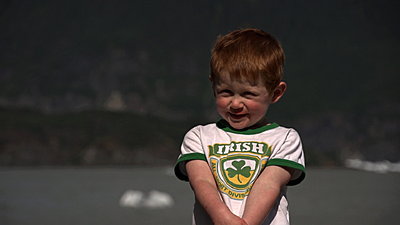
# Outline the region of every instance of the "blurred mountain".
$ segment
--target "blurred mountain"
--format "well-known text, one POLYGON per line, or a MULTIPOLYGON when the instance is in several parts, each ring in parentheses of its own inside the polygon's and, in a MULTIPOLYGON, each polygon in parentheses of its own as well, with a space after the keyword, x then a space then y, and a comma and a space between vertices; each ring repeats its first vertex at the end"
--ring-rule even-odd
MULTIPOLYGON (((138 118, 157 118, 169 124, 173 121, 189 129, 188 124, 204 123, 216 119, 208 76, 209 52, 215 38, 219 35, 240 27, 257 27, 271 33, 281 41, 286 53, 285 79, 290 87, 283 100, 271 109, 270 119, 282 124, 296 127, 302 134, 312 163, 336 164, 346 157, 399 160, 399 131, 400 93, 397 88, 399 71, 400 32, 397 28, 399 1, 315 1, 300 2, 286 1, 228 0, 210 1, 95 1, 8 1, 0 1, 0 103, 4 115, 21 108, 35 110, 34 114, 40 118, 64 115, 61 120, 90 112, 96 115, 109 111, 138 118)), ((4 133, 0 136, 0 151, 20 143, 19 139, 4 133)), ((21 114, 15 113, 9 120, 19 123, 32 115, 29 110, 21 114)), ((152 141, 151 130, 145 130, 142 140, 152 141)), ((21 132, 10 125, 7 129, 2 127, 3 132, 21 132)), ((174 140, 172 150, 179 145, 180 140, 174 140)), ((46 141, 36 145, 49 146, 46 141)), ((126 145, 128 149, 135 149, 134 145, 126 145)), ((180 128, 181 136, 185 130, 180 128)))

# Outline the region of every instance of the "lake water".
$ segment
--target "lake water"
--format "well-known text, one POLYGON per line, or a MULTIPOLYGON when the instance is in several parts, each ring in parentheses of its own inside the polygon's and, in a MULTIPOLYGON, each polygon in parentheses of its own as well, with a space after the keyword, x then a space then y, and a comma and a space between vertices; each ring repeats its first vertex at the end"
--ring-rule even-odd
MULTIPOLYGON (((177 180, 172 174, 170 168, 94 168, 26 168, 12 169, 2 168, 0 172, 0 225, 7 225, 129 225, 135 224, 148 225, 179 225, 190 224, 193 199, 191 189, 187 183, 177 180), (122 196, 130 190, 142 194, 144 199, 151 193, 162 193, 172 198, 173 204, 162 207, 128 206, 121 205, 120 201, 122 196)), ((360 224, 364 225, 397 224, 400 219, 400 173, 387 173, 383 174, 345 169, 315 169, 308 169, 305 181, 298 186, 290 187, 288 193, 292 225, 351 225, 360 224)))

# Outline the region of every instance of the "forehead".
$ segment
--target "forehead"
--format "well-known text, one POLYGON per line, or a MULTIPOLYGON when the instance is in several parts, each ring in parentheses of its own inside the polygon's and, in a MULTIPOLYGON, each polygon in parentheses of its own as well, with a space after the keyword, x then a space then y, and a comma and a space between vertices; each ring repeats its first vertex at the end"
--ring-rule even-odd
POLYGON ((237 83, 245 85, 256 86, 264 86, 264 80, 260 77, 262 76, 242 76, 234 75, 227 73, 221 73, 220 75, 216 77, 213 82, 216 84, 214 85, 228 84, 237 83))
POLYGON ((264 84, 260 78, 257 80, 251 80, 235 78, 230 76, 222 76, 215 82, 214 87, 217 88, 225 88, 244 89, 266 89, 265 85, 264 84))

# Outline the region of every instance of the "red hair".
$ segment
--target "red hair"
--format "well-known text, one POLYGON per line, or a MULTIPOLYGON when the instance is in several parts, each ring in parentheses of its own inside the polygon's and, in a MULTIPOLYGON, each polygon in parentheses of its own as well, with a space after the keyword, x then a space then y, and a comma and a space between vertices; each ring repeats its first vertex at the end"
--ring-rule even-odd
POLYGON ((250 82, 251 84, 255 84, 261 79, 268 91, 274 90, 281 80, 283 76, 284 56, 284 52, 279 42, 271 35, 259 29, 243 29, 231 32, 223 36, 218 37, 211 53, 211 59, 210 63, 211 71, 210 78, 213 84, 218 83, 221 76, 230 76, 230 79, 250 82))

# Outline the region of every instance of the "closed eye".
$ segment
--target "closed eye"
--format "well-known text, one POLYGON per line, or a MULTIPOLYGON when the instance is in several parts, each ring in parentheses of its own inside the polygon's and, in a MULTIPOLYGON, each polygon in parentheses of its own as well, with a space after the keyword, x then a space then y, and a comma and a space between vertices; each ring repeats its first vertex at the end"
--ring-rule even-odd
POLYGON ((245 97, 254 97, 258 96, 258 94, 254 92, 246 91, 248 92, 244 92, 242 95, 245 97))
POLYGON ((227 89, 225 89, 217 91, 217 93, 218 95, 227 96, 233 95, 233 92, 231 90, 227 89))

